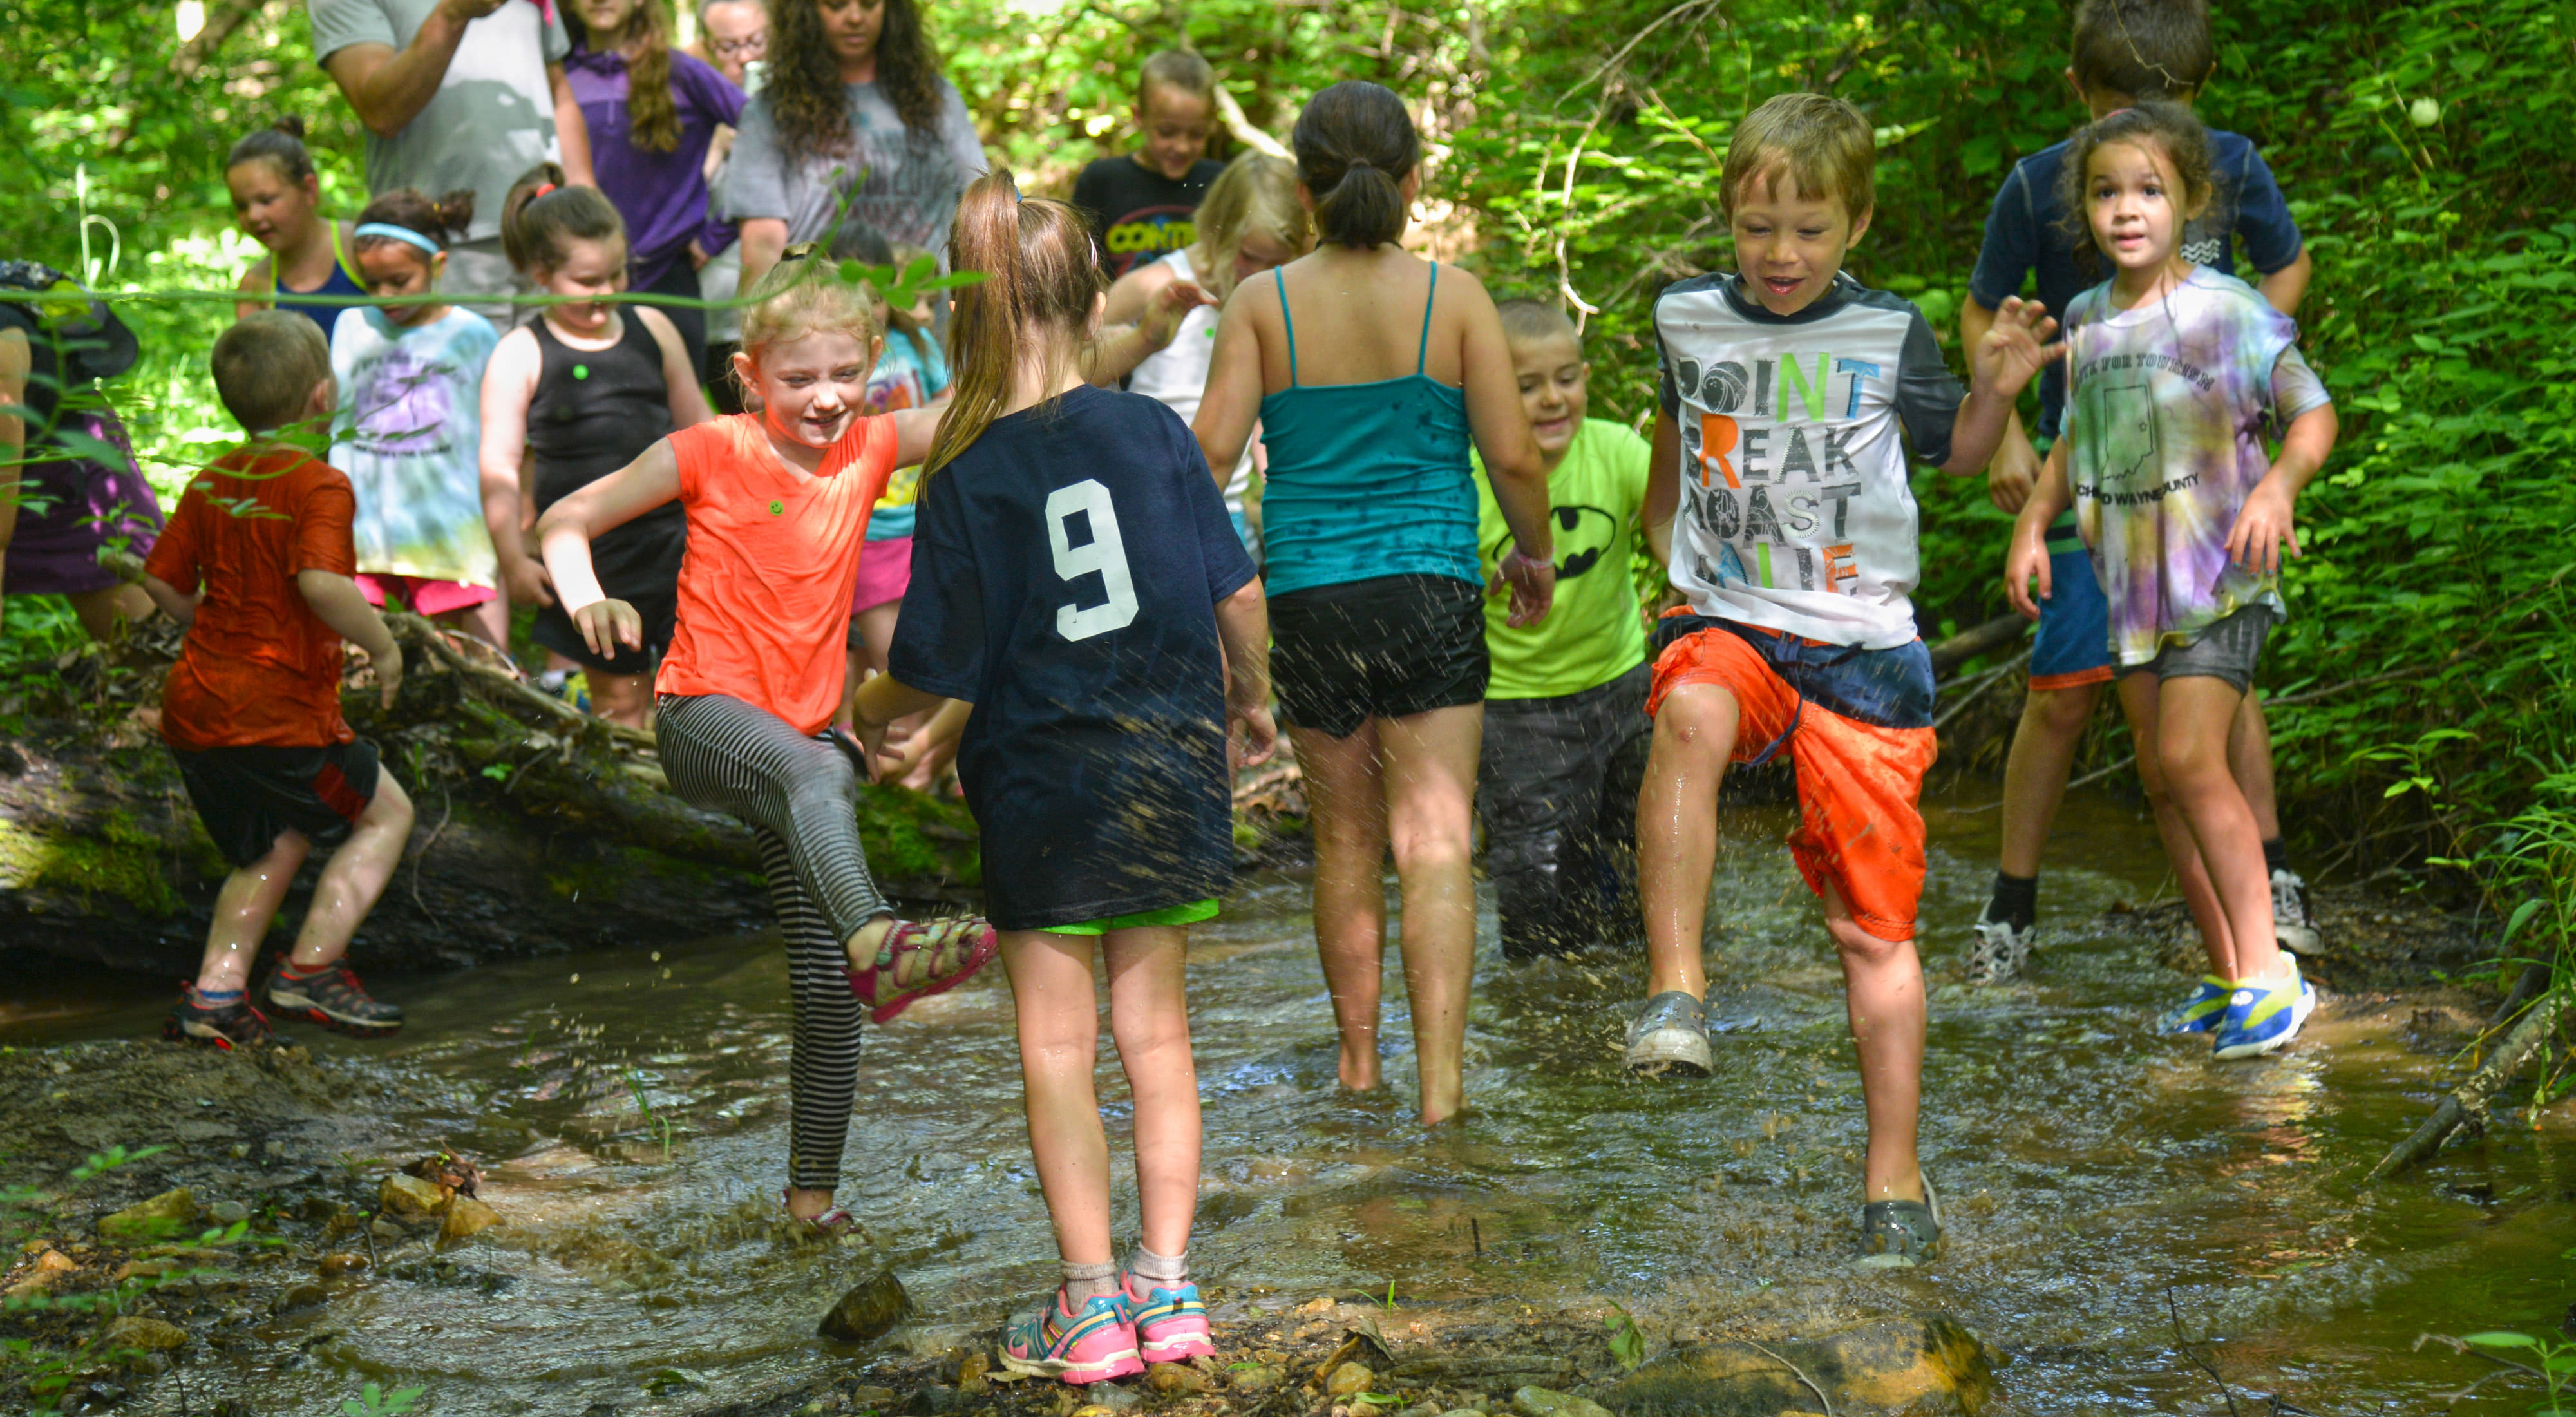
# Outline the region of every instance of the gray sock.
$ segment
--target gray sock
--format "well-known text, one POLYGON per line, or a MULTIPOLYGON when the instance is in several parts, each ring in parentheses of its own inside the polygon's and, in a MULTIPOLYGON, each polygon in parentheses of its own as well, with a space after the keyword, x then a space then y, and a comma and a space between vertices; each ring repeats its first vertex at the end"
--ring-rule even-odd
POLYGON ((1068 1308, 1077 1312, 1085 1302, 1093 1298, 1109 1296, 1118 1293, 1117 1266, 1113 1263, 1085 1264, 1066 1262, 1062 1266, 1064 1293, 1068 1308))
POLYGON ((1185 1248, 1181 1254, 1166 1256, 1155 1253, 1140 1242, 1131 1255, 1131 1269, 1140 1278, 1160 1282, 1168 1288, 1186 1281, 1188 1273, 1185 1248))

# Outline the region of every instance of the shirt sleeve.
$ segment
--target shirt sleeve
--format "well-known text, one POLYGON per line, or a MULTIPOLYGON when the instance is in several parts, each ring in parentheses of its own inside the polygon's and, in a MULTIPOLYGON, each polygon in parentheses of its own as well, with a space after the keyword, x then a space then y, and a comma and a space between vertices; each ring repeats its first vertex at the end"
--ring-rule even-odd
POLYGON ((2025 276, 2034 268, 2038 255, 2038 236, 2021 167, 2016 163, 1998 190, 1985 223, 1983 240, 1969 286, 1970 297, 1988 310, 1999 309, 2004 300, 2020 292, 2025 276))
POLYGON ((958 166, 967 183, 986 174, 990 166, 972 118, 959 92, 952 84, 942 79, 943 103, 940 123, 944 142, 952 159, 958 166))
POLYGON ((2303 236, 2290 213, 2284 196, 2262 155, 2248 143, 2245 167, 2236 186, 2234 230, 2242 237, 2248 262, 2261 275, 2270 275, 2291 265, 2303 251, 2303 236))
POLYGON ((675 79, 686 85, 690 101, 722 124, 738 126, 741 113, 748 100, 743 91, 711 65, 693 55, 674 52, 672 58, 675 79))
POLYGON ((326 63, 336 52, 359 43, 376 43, 399 49, 404 42, 394 30, 391 20, 380 0, 307 0, 307 12, 312 31, 313 50, 318 63, 326 63))
POLYGON ((754 98, 742 109, 736 141, 727 163, 723 181, 722 205, 727 216, 737 221, 749 219, 787 219, 791 214, 788 186, 789 159, 780 140, 766 98, 754 98))
POLYGON ((2271 399, 2275 420, 2283 427, 2303 414, 2331 404, 2331 399, 2321 379, 2294 345, 2283 350, 2275 363, 2270 382, 2271 399))
POLYGON ((911 547, 910 582, 888 655, 889 670, 903 685, 972 703, 981 691, 985 638, 985 620, 979 572, 969 546, 958 480, 952 473, 930 478, 921 494, 911 547))
POLYGON ((1931 327, 1918 310, 1913 314, 1899 359, 1895 396, 1896 410, 1914 459, 1935 466, 1949 461, 1952 432, 1966 391, 1945 362, 1931 327))
POLYGON ((1611 459, 1620 500, 1619 512, 1628 530, 1634 530, 1641 525, 1642 511, 1651 477, 1652 465, 1652 448, 1650 442, 1624 426, 1612 425, 1618 430, 1611 444, 1611 459))
POLYGON ((1680 399, 1674 371, 1671 352, 1663 337, 1659 317, 1656 322, 1656 346, 1658 362, 1657 396, 1660 408, 1666 416, 1679 417, 1680 399))
POLYGON ((356 574, 353 537, 354 495, 346 476, 336 474, 316 479, 297 506, 292 571, 319 570, 341 575, 356 574))
POLYGON ((541 7, 541 54, 546 64, 560 64, 567 58, 571 47, 567 31, 562 22, 560 9, 550 4, 541 7))
POLYGON ((204 496, 198 483, 192 481, 145 559, 145 571, 184 595, 193 595, 200 586, 198 551, 199 522, 204 513, 204 496))

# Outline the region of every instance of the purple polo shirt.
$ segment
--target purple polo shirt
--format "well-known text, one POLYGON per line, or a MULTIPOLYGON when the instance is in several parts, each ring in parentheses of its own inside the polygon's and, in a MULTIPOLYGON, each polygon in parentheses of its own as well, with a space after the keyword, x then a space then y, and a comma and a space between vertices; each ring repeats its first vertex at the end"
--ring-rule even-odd
POLYGON ((675 260, 685 260, 688 241, 703 234, 711 255, 732 241, 732 226, 713 220, 702 167, 717 125, 736 125, 747 99, 742 91, 706 62, 675 49, 671 54, 670 81, 681 124, 678 148, 668 153, 637 148, 629 139, 628 70, 623 56, 576 47, 564 63, 569 83, 586 120, 597 181, 627 224, 630 249, 629 288, 648 289, 675 260))

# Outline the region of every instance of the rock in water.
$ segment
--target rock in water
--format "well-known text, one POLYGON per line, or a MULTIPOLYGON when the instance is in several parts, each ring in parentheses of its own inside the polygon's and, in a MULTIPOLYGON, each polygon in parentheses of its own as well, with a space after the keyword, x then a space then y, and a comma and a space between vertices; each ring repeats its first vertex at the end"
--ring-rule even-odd
POLYGON ((460 1242, 502 1222, 502 1217, 488 1205, 469 1196, 460 1194, 450 1202, 443 1221, 441 1237, 443 1243, 452 1244, 460 1242))
POLYGON ((1513 1410, 1522 1417, 1611 1417, 1610 1413, 1598 1404, 1586 1398, 1535 1386, 1524 1386, 1513 1394, 1513 1410))
POLYGON ((888 1267, 847 1292, 823 1318, 817 1329, 820 1336, 850 1343, 866 1343, 880 1337, 901 1320, 909 1308, 909 1299, 894 1271, 888 1267))
POLYGON ((185 1331, 165 1321, 137 1316, 128 1316, 115 1319, 102 1333, 99 1342, 109 1350, 120 1348, 165 1351, 184 1347, 188 1339, 185 1331))
POLYGON ((1369 1390, 1375 1382, 1375 1373, 1363 1364, 1354 1361, 1343 1363, 1332 1371, 1325 1384, 1327 1395, 1337 1398, 1346 1398, 1369 1390))
POLYGON ((1820 1386, 1835 1412, 1902 1409, 1915 1417, 1955 1414, 1976 1417, 1994 1397, 1992 1365, 1982 1342, 1946 1314, 1929 1315, 1878 1321, 1819 1338, 1763 1344, 1727 1342, 1681 1351, 1646 1365, 1603 1395, 1606 1406, 1618 1413, 1811 1409, 1820 1386))
POLYGON ((198 1213, 197 1203, 191 1191, 183 1187, 166 1192, 100 1219, 99 1230, 104 1238, 122 1241, 138 1241, 169 1238, 182 1228, 194 1222, 198 1213))
POLYGON ((1184 1362, 1159 1362, 1151 1365, 1148 1384, 1155 1393, 1161 1396, 1194 1395, 1208 1391, 1209 1383, 1207 1376, 1184 1362))
POLYGON ((445 1209, 450 1199, 450 1192, 432 1182, 404 1174, 396 1174, 386 1178, 380 1188, 379 1198, 382 1209, 388 1214, 407 1219, 424 1219, 435 1216, 445 1209))

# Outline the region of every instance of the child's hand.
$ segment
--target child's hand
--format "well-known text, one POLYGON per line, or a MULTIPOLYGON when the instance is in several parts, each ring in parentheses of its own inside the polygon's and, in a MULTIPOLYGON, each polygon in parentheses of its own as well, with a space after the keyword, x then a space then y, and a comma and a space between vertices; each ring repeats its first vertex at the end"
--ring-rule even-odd
POLYGON ((2041 613, 2037 601, 2053 598, 2052 563, 2045 544, 2045 528, 2016 523, 2008 554, 2005 575, 2008 596, 2016 611, 2035 621, 2041 613), (2032 596, 2029 584, 2035 575, 2038 584, 2037 599, 2032 596))
POLYGON ((1137 323, 1138 332, 1151 350, 1161 350, 1169 345, 1182 318, 1198 306, 1218 304, 1215 298, 1199 286, 1189 281, 1173 280, 1155 292, 1137 323))
POLYGON ((522 556, 504 564, 501 568, 510 602, 514 605, 523 604, 540 607, 556 604, 551 574, 540 559, 522 556))
POLYGON ((1516 548, 1502 558, 1495 577, 1488 587, 1488 596, 1501 594, 1508 584, 1511 595, 1511 609, 1506 622, 1513 628, 1524 628, 1541 622, 1551 610, 1556 575, 1552 562, 1529 557, 1516 548))
POLYGON ((370 664, 374 668, 380 690, 382 708, 389 711, 393 708, 405 671, 405 662, 398 642, 389 642, 384 655, 370 655, 370 664))
POLYGON ((641 649, 641 618, 632 605, 622 600, 604 599, 572 612, 571 617, 583 635, 586 646, 595 654, 605 658, 614 658, 619 644, 631 649, 641 649))
POLYGON ((2028 301, 2008 296, 1986 335, 1971 353, 1972 384, 1979 390, 2007 397, 2016 396, 2046 365, 2064 356, 2064 341, 2049 342, 2049 337, 2057 332, 2058 323, 2038 301, 2028 301))
POLYGON ((97 564, 121 581, 138 586, 144 582, 146 572, 144 560, 127 548, 112 546, 100 546, 96 552, 97 564))
POLYGON ((2028 439, 2008 430, 1987 470, 1990 500, 2002 512, 2017 514, 2032 494, 2044 465, 2028 439))
POLYGON ((1270 760, 1276 751, 1278 732, 1273 716, 1265 705, 1229 709, 1228 737, 1230 766, 1237 769, 1259 765, 1270 760))
POLYGON ((2232 561, 2255 575, 2270 575, 2281 569, 2285 561, 2279 551, 2285 543, 2292 558, 2302 554, 2294 532, 2292 498, 2277 480, 2267 477, 2248 497, 2226 543, 2232 561))

